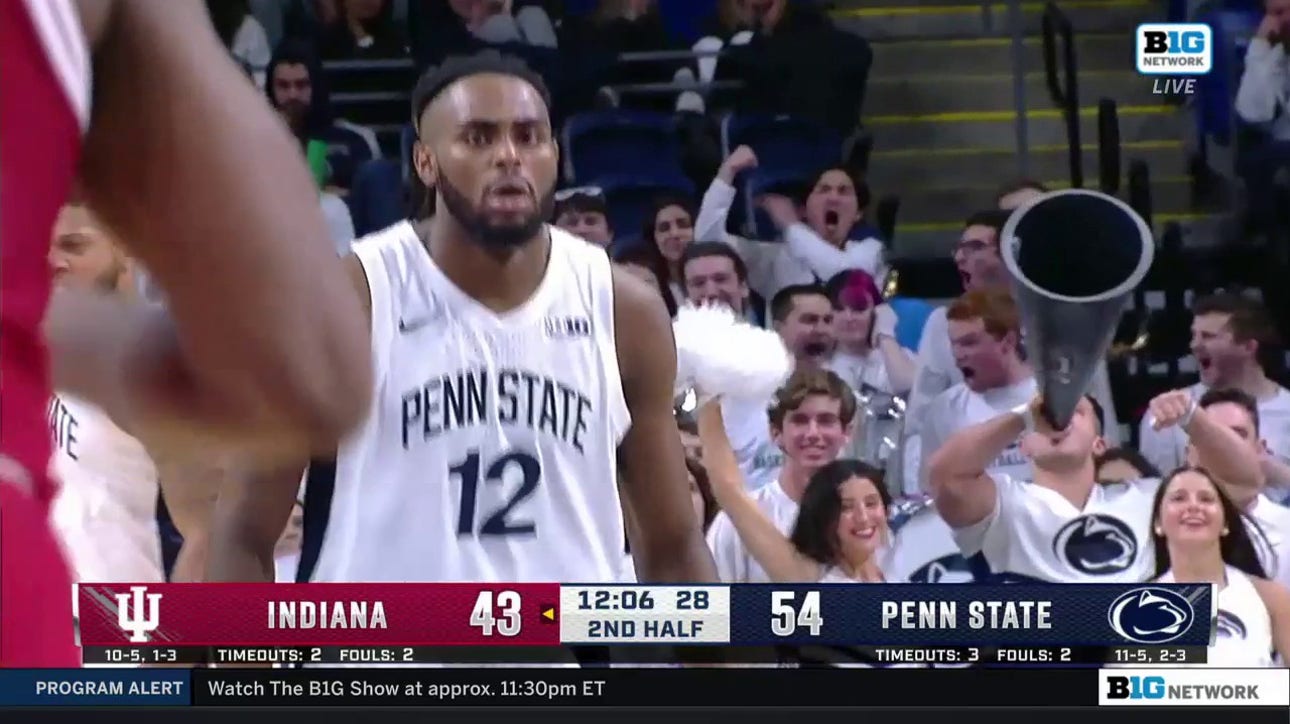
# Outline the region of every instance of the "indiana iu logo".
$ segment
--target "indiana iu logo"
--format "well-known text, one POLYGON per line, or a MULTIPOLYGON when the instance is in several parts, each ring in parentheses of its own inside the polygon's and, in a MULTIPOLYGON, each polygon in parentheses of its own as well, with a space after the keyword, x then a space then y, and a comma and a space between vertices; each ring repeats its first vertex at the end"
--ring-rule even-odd
POLYGON ((157 593, 147 593, 147 586, 133 586, 130 593, 115 594, 118 607, 118 623, 122 630, 131 634, 129 641, 133 643, 143 643, 149 640, 147 634, 156 630, 159 626, 159 604, 163 594, 157 593))

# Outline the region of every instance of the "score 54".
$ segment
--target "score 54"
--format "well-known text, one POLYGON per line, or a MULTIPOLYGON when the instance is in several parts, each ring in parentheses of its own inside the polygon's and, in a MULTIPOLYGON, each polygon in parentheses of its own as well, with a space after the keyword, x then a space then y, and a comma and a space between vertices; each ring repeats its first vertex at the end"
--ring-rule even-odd
POLYGON ((503 637, 513 637, 519 635, 522 628, 521 605, 521 595, 517 592, 508 590, 495 593, 491 591, 480 591, 470 617, 469 625, 480 629, 480 635, 486 637, 494 636, 494 632, 503 637))
POLYGON ((816 591, 807 591, 802 594, 800 604, 797 602, 798 592, 790 591, 773 591, 771 595, 771 630, 774 635, 785 637, 797 634, 799 629, 806 629, 810 636, 819 636, 822 630, 823 620, 820 610, 820 593, 816 591))

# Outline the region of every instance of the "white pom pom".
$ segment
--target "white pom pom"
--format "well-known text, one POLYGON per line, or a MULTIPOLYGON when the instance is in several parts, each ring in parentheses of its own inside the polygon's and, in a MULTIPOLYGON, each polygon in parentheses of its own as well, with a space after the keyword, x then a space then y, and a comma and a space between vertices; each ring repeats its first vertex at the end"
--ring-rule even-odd
POLYGON ((687 306, 679 309, 674 325, 678 359, 678 371, 675 391, 680 394, 690 389, 697 389, 705 398, 714 396, 758 401, 770 399, 792 372, 793 360, 777 334, 751 326, 724 305, 687 306))

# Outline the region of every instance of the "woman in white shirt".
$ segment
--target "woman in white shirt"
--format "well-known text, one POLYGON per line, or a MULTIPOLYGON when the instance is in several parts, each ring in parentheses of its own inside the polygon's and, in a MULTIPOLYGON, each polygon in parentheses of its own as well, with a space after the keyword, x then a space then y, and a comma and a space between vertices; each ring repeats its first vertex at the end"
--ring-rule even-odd
POLYGON ((712 400, 698 412, 699 435, 704 452, 704 462, 714 497, 735 527, 745 547, 773 581, 785 583, 835 583, 884 582, 879 560, 890 538, 887 519, 890 496, 883 484, 880 470, 857 460, 835 460, 814 473, 801 499, 799 511, 791 536, 783 535, 749 495, 726 433, 720 403, 712 400))
POLYGON ((1218 621, 1216 642, 1209 647, 1207 665, 1229 668, 1275 668, 1274 653, 1284 661, 1290 653, 1290 591, 1268 579, 1236 505, 1202 467, 1183 467, 1168 475, 1156 494, 1152 511, 1156 580, 1165 583, 1213 583, 1218 589, 1218 621))
POLYGON ((855 390, 870 389, 894 395, 903 395, 909 391, 916 370, 914 357, 895 338, 896 315, 892 309, 884 304, 874 278, 864 270, 851 270, 835 276, 826 286, 835 305, 834 326, 838 347, 828 366, 855 390))
POLYGON ((694 226, 697 210, 691 199, 675 194, 667 194, 655 200, 650 212, 646 215, 642 239, 648 248, 661 259, 665 274, 660 281, 670 292, 676 307, 686 302, 684 280, 681 268, 681 260, 686 248, 695 240, 694 226))

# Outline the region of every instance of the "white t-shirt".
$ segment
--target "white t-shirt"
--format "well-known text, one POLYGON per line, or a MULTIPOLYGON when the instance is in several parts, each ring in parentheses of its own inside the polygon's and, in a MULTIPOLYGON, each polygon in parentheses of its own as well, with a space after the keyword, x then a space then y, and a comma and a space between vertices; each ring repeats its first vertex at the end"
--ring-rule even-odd
POLYGON ((954 537, 965 557, 979 556, 991 579, 1003 581, 1037 581, 1057 583, 1134 583, 1148 580, 1155 570, 1151 532, 1151 507, 1161 479, 1145 479, 1113 484, 1095 484, 1082 511, 1052 489, 996 474, 996 500, 992 513, 980 522, 954 531, 954 537))
MULTIPOLYGON (((927 319, 918 345, 916 374, 907 403, 906 422, 906 435, 913 436, 920 434, 926 407, 934 397, 955 384, 963 382, 962 374, 955 363, 948 331, 947 307, 942 306, 933 310, 927 319)), ((1104 414, 1104 438, 1109 446, 1119 445, 1121 437, 1112 397, 1107 367, 1104 363, 1098 365, 1088 391, 1102 406, 1104 414)))
MULTIPOLYGON (((963 383, 957 383, 931 400, 925 410, 921 434, 919 438, 921 448, 920 461, 921 471, 906 470, 906 490, 912 485, 915 489, 930 490, 927 481, 927 463, 944 442, 958 431, 994 418, 1031 401, 1036 394, 1037 386, 1032 376, 1014 384, 977 393, 971 390, 963 383), (916 480, 910 479, 916 472, 918 476, 916 480)), ((1021 452, 1018 437, 987 468, 987 472, 1022 479, 1030 478, 1030 460, 1021 452)))
MULTIPOLYGON (((737 530, 727 514, 723 512, 717 515, 708 531, 707 542, 713 554, 720 581, 728 583, 770 583, 770 578, 752 557, 740 538, 737 530)), ((757 505, 781 533, 789 536, 796 521, 799 505, 789 497, 777 480, 751 493, 757 505)))
POLYGON ((936 511, 930 500, 919 504, 902 520, 892 520, 893 535, 892 543, 887 550, 882 568, 889 582, 934 583, 967 583, 975 580, 968 561, 963 555, 954 538, 953 531, 936 511))
POLYGON ((893 393, 892 387, 881 351, 872 349, 864 355, 859 355, 843 352, 836 353, 826 366, 835 373, 855 391, 860 391, 866 386, 885 393, 893 393))
MULTIPOLYGON (((1230 565, 1226 567, 1226 584, 1219 589, 1217 595, 1217 630, 1213 645, 1208 647, 1206 667, 1226 668, 1273 668, 1274 648, 1271 617, 1261 597, 1248 576, 1230 565)), ((1171 570, 1159 579, 1163 583, 1175 582, 1171 570)))

